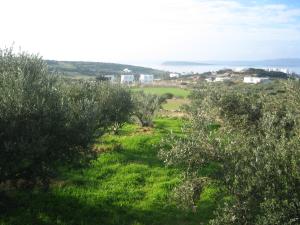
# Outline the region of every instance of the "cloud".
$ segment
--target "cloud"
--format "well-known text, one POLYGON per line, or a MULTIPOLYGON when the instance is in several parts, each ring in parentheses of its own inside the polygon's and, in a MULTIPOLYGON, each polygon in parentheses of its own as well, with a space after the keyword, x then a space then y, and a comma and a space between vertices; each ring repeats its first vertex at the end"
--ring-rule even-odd
POLYGON ((300 43, 300 33, 299 24, 300 8, 292 7, 286 4, 277 4, 271 3, 259 4, 254 2, 245 4, 241 1, 231 0, 142 0, 75 0, 71 1, 53 0, 31 0, 25 1, 9 0, 0 2, 1 12, 0 17, 1 30, 0 43, 10 44, 13 40, 18 45, 31 51, 39 52, 47 58, 71 59, 103 61, 114 61, 179 59, 204 59, 229 57, 234 58, 272 57, 275 51, 278 56, 288 55, 295 56, 297 48, 291 48, 288 53, 285 47, 290 43, 300 43), (255 53, 255 49, 259 52, 259 57, 255 53))

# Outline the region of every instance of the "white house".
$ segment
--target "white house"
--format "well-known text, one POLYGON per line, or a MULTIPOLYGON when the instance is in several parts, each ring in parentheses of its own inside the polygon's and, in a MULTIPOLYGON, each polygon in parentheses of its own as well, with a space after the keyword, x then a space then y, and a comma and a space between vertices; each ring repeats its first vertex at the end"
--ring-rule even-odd
POLYGON ((244 83, 255 84, 266 82, 270 81, 269 80, 269 78, 265 77, 244 77, 243 81, 244 83))
POLYGON ((113 75, 104 75, 105 79, 106 77, 108 81, 113 82, 115 81, 115 76, 113 75))
POLYGON ((179 78, 180 75, 177 73, 170 73, 169 77, 172 78, 179 78))
POLYGON ((229 77, 216 77, 214 81, 215 82, 222 82, 232 79, 229 77))
POLYGON ((152 75, 145 74, 141 74, 139 79, 140 83, 145 84, 152 84, 154 79, 154 76, 152 75))
POLYGON ((132 71, 127 68, 126 68, 122 71, 125 73, 131 73, 132 71))
POLYGON ((134 75, 121 75, 121 84, 133 84, 134 82, 134 75))

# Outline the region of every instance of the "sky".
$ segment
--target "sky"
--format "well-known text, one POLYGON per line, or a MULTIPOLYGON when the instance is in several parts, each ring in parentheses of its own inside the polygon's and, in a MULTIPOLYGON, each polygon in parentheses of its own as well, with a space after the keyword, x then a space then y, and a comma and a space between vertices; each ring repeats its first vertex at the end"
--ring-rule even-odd
POLYGON ((300 58, 300 0, 194 0, 25 0, 0 0, 0 48, 13 46, 17 49, 39 54, 46 59, 132 63, 155 62, 170 60, 200 61, 205 60, 252 60, 282 58, 300 58))

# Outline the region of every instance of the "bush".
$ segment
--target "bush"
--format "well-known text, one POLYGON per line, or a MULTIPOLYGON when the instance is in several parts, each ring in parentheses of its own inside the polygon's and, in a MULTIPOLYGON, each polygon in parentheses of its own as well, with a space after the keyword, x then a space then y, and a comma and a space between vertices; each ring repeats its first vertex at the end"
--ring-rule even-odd
POLYGON ((160 155, 168 165, 176 165, 186 169, 186 176, 191 180, 198 176, 200 170, 212 164, 217 164, 220 169, 209 175, 210 181, 216 182, 223 187, 231 197, 227 204, 220 205, 220 209, 216 213, 216 217, 210 224, 262 224, 266 225, 277 224, 299 224, 300 180, 300 152, 299 137, 300 127, 299 123, 300 87, 300 82, 287 82, 282 84, 286 91, 275 95, 269 95, 265 92, 246 88, 223 88, 219 86, 209 86, 201 87, 193 93, 193 103, 190 109, 192 122, 188 135, 172 142, 167 149, 161 150, 160 155), (210 126, 213 124, 219 124, 219 126, 210 126))
POLYGON ((101 109, 99 114, 103 117, 99 118, 102 123, 100 126, 106 128, 112 128, 113 132, 116 134, 121 127, 122 127, 124 123, 129 121, 133 111, 134 107, 131 94, 129 90, 123 86, 117 84, 113 85, 112 84, 102 83, 98 88, 97 96, 98 96, 97 102, 101 102, 101 109))
POLYGON ((59 150, 64 149, 69 149, 65 145, 66 125, 68 106, 59 89, 58 78, 47 74, 47 68, 42 59, 37 56, 24 54, 14 55, 11 49, 0 52, 0 89, 1 93, 0 106, 0 144, 1 154, 0 182, 11 180, 15 180, 24 179, 33 182, 37 179, 46 182, 44 178, 49 176, 51 172, 51 167, 58 162, 61 158, 65 158, 66 152, 59 150))
POLYGON ((0 105, 0 183, 9 181, 13 183, 25 181, 29 188, 40 182, 47 188, 50 178, 54 176, 58 166, 75 162, 90 154, 89 147, 95 135, 101 135, 111 126, 115 123, 121 123, 128 118, 130 109, 130 96, 127 90, 104 83, 75 82, 67 81, 63 82, 59 77, 48 74, 46 63, 40 57, 24 53, 14 54, 11 48, 0 52, 0 90, 1 94, 0 105), (124 106, 123 99, 128 103, 128 108, 124 106))
POLYGON ((172 99, 174 96, 174 94, 170 93, 166 93, 162 95, 161 98, 164 102, 165 101, 168 99, 172 99))
POLYGON ((157 110, 161 108, 161 104, 162 104, 164 100, 160 97, 156 95, 151 94, 147 94, 142 91, 138 91, 140 92, 135 92, 133 95, 133 99, 134 107, 133 114, 138 120, 143 127, 148 126, 153 126, 153 122, 152 122, 154 115, 157 110))

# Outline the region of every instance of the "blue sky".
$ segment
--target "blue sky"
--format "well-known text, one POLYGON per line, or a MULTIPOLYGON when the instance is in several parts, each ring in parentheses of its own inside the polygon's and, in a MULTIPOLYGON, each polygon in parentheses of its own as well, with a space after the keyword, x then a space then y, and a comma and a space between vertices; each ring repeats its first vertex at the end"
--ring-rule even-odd
POLYGON ((0 5, 1 10, 0 19, 1 32, 0 39, 0 47, 9 46, 14 42, 16 47, 20 46, 27 51, 38 53, 48 59, 71 60, 84 60, 133 63, 138 62, 155 62, 169 60, 248 60, 283 58, 300 58, 300 0, 167 0, 49 0, 1 0, 0 5))
MULTIPOLYGON (((300 6, 300 1, 298 0, 259 0, 255 1, 252 1, 253 2, 255 3, 253 4, 284 4, 288 5, 292 7, 296 6, 300 6)), ((240 1, 243 3, 251 2, 251 1, 243 0, 240 1)))

